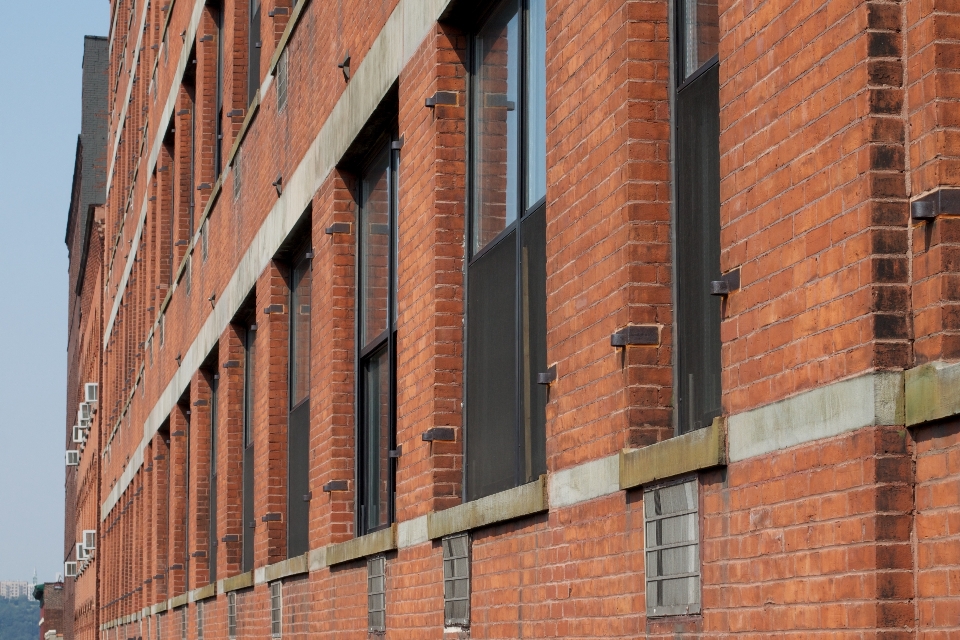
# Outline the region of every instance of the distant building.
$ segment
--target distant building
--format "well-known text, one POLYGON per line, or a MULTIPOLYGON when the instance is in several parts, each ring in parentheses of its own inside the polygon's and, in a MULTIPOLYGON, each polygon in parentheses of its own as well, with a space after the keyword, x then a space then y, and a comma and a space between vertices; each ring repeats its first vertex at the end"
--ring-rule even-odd
POLYGON ((41 607, 39 629, 39 639, 44 640, 51 640, 58 637, 63 637, 64 601, 64 582, 55 582, 31 585, 31 599, 39 600, 41 607))
POLYGON ((23 597, 33 600, 33 589, 34 585, 26 581, 0 581, 0 598, 15 599, 23 597))

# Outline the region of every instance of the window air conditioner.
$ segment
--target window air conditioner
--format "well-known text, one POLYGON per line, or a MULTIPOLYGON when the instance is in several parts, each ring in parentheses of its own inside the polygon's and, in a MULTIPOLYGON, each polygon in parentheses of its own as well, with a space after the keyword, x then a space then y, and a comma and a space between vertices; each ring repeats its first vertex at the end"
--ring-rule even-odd
POLYGON ((92 550, 96 549, 96 530, 83 530, 83 542, 85 549, 92 550))
POLYGON ((66 466, 78 466, 80 459, 80 453, 77 449, 66 450, 66 466))
POLYGON ((86 383, 84 386, 84 392, 85 402, 89 404, 94 404, 98 403, 98 383, 86 383))
POLYGON ((64 576, 67 578, 76 578, 77 574, 77 563, 73 561, 69 561, 64 563, 64 576))

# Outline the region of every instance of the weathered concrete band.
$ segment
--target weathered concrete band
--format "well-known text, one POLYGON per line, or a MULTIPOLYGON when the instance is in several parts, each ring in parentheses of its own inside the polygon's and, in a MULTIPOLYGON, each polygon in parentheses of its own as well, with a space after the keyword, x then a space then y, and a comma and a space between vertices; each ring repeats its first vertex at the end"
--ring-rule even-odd
POLYGON ((831 437, 869 426, 904 424, 904 375, 899 372, 875 372, 824 386, 775 403, 728 417, 729 461, 735 462, 817 440, 831 437))
POLYGON ((960 364, 952 364, 941 362, 933 362, 908 371, 905 375, 905 402, 906 426, 913 426, 929 421, 960 415, 960 364))
POLYGON ((698 430, 639 449, 625 450, 619 455, 619 489, 628 489, 651 483, 656 481, 726 464, 726 433, 725 420, 717 418, 710 427, 698 430))
POLYGON ((327 566, 332 566, 397 549, 396 538, 397 525, 395 524, 388 528, 344 542, 326 546, 326 558, 327 566))
POLYGON ((432 540, 456 533, 473 530, 491 524, 506 521, 524 516, 547 511, 548 503, 546 492, 546 476, 541 476, 537 481, 440 511, 427 514, 427 536, 432 540))

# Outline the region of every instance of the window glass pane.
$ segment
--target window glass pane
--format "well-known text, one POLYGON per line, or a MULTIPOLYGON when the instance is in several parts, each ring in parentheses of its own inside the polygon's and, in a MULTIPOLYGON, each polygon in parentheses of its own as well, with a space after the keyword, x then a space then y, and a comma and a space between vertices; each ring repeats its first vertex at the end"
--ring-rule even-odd
POLYGON ((370 168, 362 182, 361 203, 360 261, 361 265, 361 324, 361 348, 367 346, 387 329, 387 323, 390 247, 390 195, 388 170, 389 162, 389 149, 385 148, 370 168))
POLYGON ((309 373, 311 334, 310 330, 311 312, 311 281, 310 260, 304 259, 294 268, 291 299, 291 382, 290 397, 291 406, 296 406, 309 395, 309 373))
POLYGON ((466 417, 466 446, 467 500, 472 500, 517 486, 519 438, 517 424, 517 257, 516 231, 514 231, 470 265, 467 308, 466 417))
POLYGON ((256 330, 248 329, 244 332, 245 348, 244 377, 244 412, 243 417, 244 423, 244 446, 250 446, 253 442, 252 428, 253 428, 255 350, 255 344, 256 330))
POLYGON ((486 245, 517 218, 518 138, 518 124, 517 105, 519 95, 519 15, 516 2, 507 2, 491 17, 478 34, 476 39, 477 71, 475 79, 474 125, 475 175, 476 184, 473 223, 473 248, 474 254, 486 245))
POLYGON ((683 433, 709 426, 721 412, 721 346, 720 331, 721 311, 720 298, 710 295, 710 282, 720 278, 720 236, 719 69, 715 65, 677 94, 677 142, 676 280, 677 294, 678 432, 683 433))
POLYGON ((528 209, 546 195, 546 15, 545 0, 530 0, 529 6, 526 51, 527 55, 527 81, 526 102, 524 109, 526 136, 527 175, 525 209, 528 209))
POLYGON ((390 462, 389 458, 390 442, 390 376, 389 351, 385 345, 366 360, 363 366, 363 470, 364 490, 362 518, 365 530, 370 531, 389 524, 389 499, 390 485, 389 476, 390 462))
POLYGON ((683 76, 684 80, 694 73, 705 63, 718 53, 719 32, 718 19, 718 0, 683 0, 682 10, 683 34, 683 76))
POLYGON ((521 385, 522 411, 521 420, 522 480, 527 483, 533 481, 546 471, 545 446, 545 411, 547 400, 547 386, 537 383, 538 373, 547 371, 546 334, 546 282, 545 205, 523 220, 521 227, 520 285, 521 289, 521 349, 522 374, 521 385))

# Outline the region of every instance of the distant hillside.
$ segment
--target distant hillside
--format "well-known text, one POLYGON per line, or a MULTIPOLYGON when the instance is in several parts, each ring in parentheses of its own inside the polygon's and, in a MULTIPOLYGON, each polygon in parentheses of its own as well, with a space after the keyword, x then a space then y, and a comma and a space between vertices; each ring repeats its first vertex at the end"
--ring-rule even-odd
POLYGON ((17 599, 0 598, 0 640, 39 640, 39 618, 40 612, 39 603, 35 601, 30 601, 25 597, 17 599))

